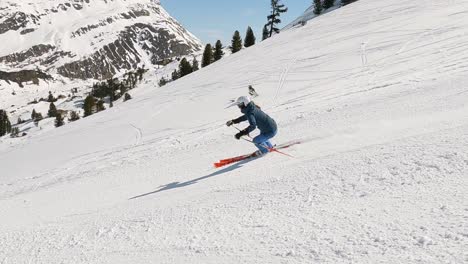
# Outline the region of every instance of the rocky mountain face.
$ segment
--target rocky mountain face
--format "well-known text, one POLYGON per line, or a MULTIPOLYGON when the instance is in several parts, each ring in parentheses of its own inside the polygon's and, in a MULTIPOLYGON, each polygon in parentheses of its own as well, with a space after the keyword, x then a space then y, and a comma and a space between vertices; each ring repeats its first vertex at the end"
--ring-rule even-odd
POLYGON ((201 50, 202 46, 200 41, 183 27, 165 11, 158 0, 1 0, 0 5, 0 59, 0 70, 7 72, 23 70, 33 70, 51 74, 57 74, 74 79, 107 79, 120 72, 131 70, 143 65, 156 65, 175 57, 188 55, 201 50))

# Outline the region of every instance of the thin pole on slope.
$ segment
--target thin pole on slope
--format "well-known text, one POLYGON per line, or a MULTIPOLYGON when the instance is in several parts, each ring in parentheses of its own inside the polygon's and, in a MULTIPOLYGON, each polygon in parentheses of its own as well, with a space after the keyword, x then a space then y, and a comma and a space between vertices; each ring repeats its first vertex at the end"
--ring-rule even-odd
MULTIPOLYGON (((264 144, 260 144, 255 142, 252 140, 246 139, 245 137, 241 137, 242 139, 246 141, 255 144, 253 145, 258 145, 263 147, 267 149, 271 152, 276 152, 292 158, 294 158, 293 156, 278 150, 275 147, 271 148, 264 144)), ((233 127, 237 129, 239 131, 243 131, 237 127, 233 125, 233 127)), ((253 138, 249 135, 246 135, 251 139, 253 138)))

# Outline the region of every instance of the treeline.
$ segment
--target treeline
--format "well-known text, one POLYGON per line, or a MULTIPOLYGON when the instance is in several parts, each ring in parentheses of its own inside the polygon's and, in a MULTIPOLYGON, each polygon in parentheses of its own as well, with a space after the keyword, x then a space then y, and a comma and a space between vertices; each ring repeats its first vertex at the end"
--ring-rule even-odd
MULTIPOLYGON (((170 82, 171 82, 190 74, 200 69, 208 66, 217 61, 222 59, 225 54, 224 50, 225 48, 222 43, 221 40, 217 40, 214 46, 211 44, 206 45, 202 56, 201 65, 195 56, 192 60, 191 63, 187 58, 183 58, 180 62, 178 68, 173 71, 170 78, 162 77, 159 82, 159 86, 163 86, 170 82)), ((247 29, 244 41, 243 42, 239 31, 235 31, 232 39, 230 49, 231 53, 235 53, 241 50, 242 48, 246 48, 255 45, 256 39, 253 31, 250 25, 247 29)))
POLYGON ((142 81, 144 73, 145 73, 149 70, 143 68, 139 68, 135 71, 128 72, 124 75, 122 81, 117 78, 112 78, 105 81, 101 82, 94 83, 91 91, 89 95, 85 98, 83 106, 84 113, 83 117, 86 117, 98 112, 100 112, 106 109, 104 105, 106 101, 109 103, 109 107, 113 107, 113 102, 123 97, 123 102, 130 100, 132 98, 128 91, 134 89, 138 83, 142 81))
MULTIPOLYGON (((270 37, 274 34, 279 33, 278 24, 281 23, 280 16, 288 10, 284 5, 280 3, 280 0, 271 0, 271 13, 267 18, 267 22, 263 28, 263 32, 262 41, 270 37)), ((179 67, 173 71, 170 77, 162 77, 158 83, 161 87, 170 82, 178 79, 198 70, 199 68, 199 63, 194 57, 191 63, 184 57, 180 62, 179 67)), ((240 33, 237 29, 233 35, 229 49, 232 54, 239 52, 244 48, 250 47, 256 44, 256 37, 251 27, 249 26, 246 31, 244 38, 243 40, 240 33)), ((220 39, 213 45, 210 43, 205 46, 201 61, 201 67, 204 68, 222 59, 225 54, 223 45, 220 39)))
MULTIPOLYGON (((98 112, 105 110, 105 103, 109 103, 109 107, 113 107, 113 103, 117 100, 123 97, 123 101, 127 101, 133 98, 127 91, 134 89, 138 83, 142 81, 144 75, 148 70, 143 68, 139 68, 135 71, 127 72, 122 79, 112 78, 105 81, 94 83, 91 91, 88 96, 84 99, 83 108, 83 117, 86 117, 98 112)), ((38 101, 45 101, 49 102, 49 108, 46 117, 55 119, 54 123, 57 128, 65 124, 65 118, 70 122, 78 121, 81 117, 77 111, 70 111, 58 109, 55 104, 58 99, 66 98, 64 96, 60 96, 56 99, 50 91, 48 97, 45 99, 42 98, 38 101)), ((12 137, 18 137, 20 132, 18 125, 26 122, 27 120, 18 119, 16 126, 12 126, 6 111, 0 109, 0 137, 10 133, 12 137)), ((36 126, 44 119, 43 114, 33 109, 30 117, 31 117, 30 121, 34 122, 36 126)), ((39 103, 35 100, 29 104, 39 103)), ((26 132, 21 135, 26 135, 26 132)))

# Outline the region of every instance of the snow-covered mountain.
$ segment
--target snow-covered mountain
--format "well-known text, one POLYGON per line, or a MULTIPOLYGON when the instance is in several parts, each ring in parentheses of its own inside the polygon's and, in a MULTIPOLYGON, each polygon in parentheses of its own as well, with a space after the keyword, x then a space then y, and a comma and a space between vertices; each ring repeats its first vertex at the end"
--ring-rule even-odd
POLYGON ((119 72, 134 69, 138 66, 162 63, 165 59, 189 54, 201 50, 201 44, 199 40, 185 29, 165 11, 158 0, 5 0, 0 2, 0 41, 2 45, 0 49, 0 70, 9 71, 29 69, 40 69, 50 74, 57 73, 67 78, 91 79, 104 79, 109 78, 119 72))
POLYGON ((468 2, 464 0, 438 1, 363 0, 311 20, 307 25, 286 31, 158 89, 151 89, 157 79, 150 80, 133 94, 134 100, 48 132, 16 139, 0 137, 0 262, 5 263, 220 263, 466 263, 468 259, 468 202, 468 33, 468 2), (225 126, 225 122, 240 115, 238 108, 224 108, 230 99, 247 94, 248 84, 252 84, 260 96, 255 101, 278 122, 279 131, 273 142, 281 143, 296 139, 310 139, 285 151, 294 158, 275 153, 215 170, 210 166, 219 159, 252 152, 256 148, 248 142, 234 140, 236 129, 225 126))

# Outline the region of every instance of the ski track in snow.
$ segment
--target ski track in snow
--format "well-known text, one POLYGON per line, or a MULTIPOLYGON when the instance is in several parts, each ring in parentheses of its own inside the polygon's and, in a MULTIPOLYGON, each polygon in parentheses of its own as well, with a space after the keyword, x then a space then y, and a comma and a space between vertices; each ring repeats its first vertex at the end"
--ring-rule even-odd
POLYGON ((414 2, 362 0, 312 20, 306 26, 294 28, 159 89, 147 83, 131 101, 74 123, 19 141, 2 138, 0 149, 0 263, 343 263, 468 263, 468 95, 466 86, 468 63, 468 22, 462 15, 468 8, 467 1, 454 0, 444 4, 414 2), (263 158, 244 161, 216 170, 210 167, 216 160, 250 152, 256 149, 250 143, 233 140, 236 130, 224 126, 225 121, 240 116, 237 107, 224 109, 226 101, 246 92, 251 82, 260 95, 255 100, 277 120, 280 128, 274 142, 279 144, 296 139, 308 139, 301 144, 284 150, 296 158, 271 153, 263 158), (364 54, 360 44, 366 42, 364 54), (367 61, 363 66, 362 53, 367 61))

